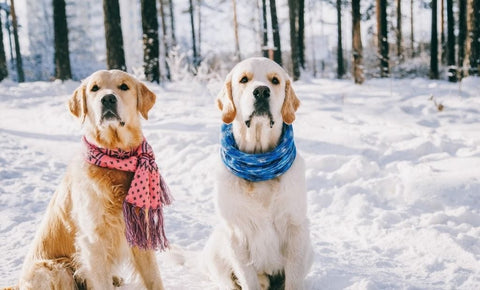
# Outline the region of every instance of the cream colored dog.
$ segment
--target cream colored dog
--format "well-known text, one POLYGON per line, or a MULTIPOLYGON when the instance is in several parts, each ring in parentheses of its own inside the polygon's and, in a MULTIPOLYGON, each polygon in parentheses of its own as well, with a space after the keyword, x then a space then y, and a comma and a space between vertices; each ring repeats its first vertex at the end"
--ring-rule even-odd
MULTIPOLYGON (((269 289, 272 277, 280 275, 284 280, 281 286, 288 290, 304 289, 304 280, 312 262, 312 251, 309 232, 309 222, 306 215, 307 209, 304 160, 297 154, 292 166, 283 175, 266 181, 252 182, 236 176, 221 163, 217 179, 216 196, 217 213, 221 220, 208 241, 204 252, 209 273, 220 289, 269 289)), ((233 135, 239 150, 248 153, 261 153, 270 151, 276 147, 282 134, 283 123, 290 124, 295 120, 295 112, 300 104, 292 88, 288 75, 279 65, 266 58, 251 58, 237 64, 227 76, 224 87, 217 100, 222 116, 223 122, 232 124, 233 135), (264 100, 258 101, 262 96, 264 100)))
MULTIPOLYGON (((72 289, 85 286, 89 289, 111 289, 123 282, 115 276, 116 266, 124 262, 130 262, 146 288, 151 289, 163 289, 162 283, 154 252, 129 247, 125 237, 125 227, 122 210, 122 204, 129 187, 134 173, 98 167, 85 162, 82 154, 72 161, 62 182, 53 196, 30 250, 26 256, 20 280, 20 289, 72 289)), ((117 70, 97 72, 88 77, 74 93, 69 102, 69 110, 84 123, 86 137, 89 142, 103 148, 129 150, 137 147, 142 143, 143 135, 140 125, 140 114, 147 120, 149 111, 154 104, 156 97, 146 86, 128 74, 117 70)))

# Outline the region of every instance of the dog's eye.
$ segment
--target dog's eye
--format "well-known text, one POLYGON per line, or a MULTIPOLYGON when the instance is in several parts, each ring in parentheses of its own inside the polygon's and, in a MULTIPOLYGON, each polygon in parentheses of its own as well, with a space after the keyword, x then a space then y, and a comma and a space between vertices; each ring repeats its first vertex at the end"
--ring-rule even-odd
POLYGON ((128 90, 129 88, 126 84, 122 83, 124 84, 121 84, 119 88, 124 91, 128 90))
POLYGON ((245 76, 241 78, 243 79, 240 80, 240 83, 247 83, 248 81, 248 77, 245 76))
POLYGON ((277 77, 273 77, 271 81, 272 83, 272 84, 276 85, 280 83, 279 79, 277 77))
POLYGON ((99 90, 99 87, 96 85, 94 85, 91 89, 91 91, 95 92, 99 90))

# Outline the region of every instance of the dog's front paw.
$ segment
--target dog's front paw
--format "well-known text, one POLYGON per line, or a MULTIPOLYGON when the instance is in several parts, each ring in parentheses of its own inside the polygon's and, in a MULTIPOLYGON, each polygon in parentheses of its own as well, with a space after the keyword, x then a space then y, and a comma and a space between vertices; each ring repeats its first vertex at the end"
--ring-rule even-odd
POLYGON ((124 285, 124 279, 120 277, 114 276, 112 278, 113 286, 118 287, 120 287, 124 285))

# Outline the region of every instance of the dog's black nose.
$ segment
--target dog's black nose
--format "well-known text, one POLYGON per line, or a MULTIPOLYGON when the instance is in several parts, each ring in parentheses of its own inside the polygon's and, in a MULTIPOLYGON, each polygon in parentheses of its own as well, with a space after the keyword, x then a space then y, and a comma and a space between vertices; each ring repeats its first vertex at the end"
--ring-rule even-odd
POLYGON ((101 103, 106 107, 112 107, 117 103, 117 99, 115 95, 111 94, 106 94, 108 95, 103 96, 101 100, 101 103))
POLYGON ((253 92, 254 97, 257 99, 265 99, 270 97, 270 89, 266 86, 258 86, 253 92))

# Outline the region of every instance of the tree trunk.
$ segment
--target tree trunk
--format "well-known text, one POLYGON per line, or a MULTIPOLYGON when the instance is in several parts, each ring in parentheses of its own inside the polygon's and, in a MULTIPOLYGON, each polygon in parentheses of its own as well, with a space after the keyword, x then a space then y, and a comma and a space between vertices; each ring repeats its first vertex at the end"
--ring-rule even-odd
POLYGON ((170 21, 171 30, 171 34, 172 46, 176 46, 176 42, 175 27, 175 21, 173 4, 173 0, 169 0, 170 21))
POLYGON ((198 12, 197 16, 198 20, 197 33, 197 51, 199 63, 200 63, 201 55, 202 55, 201 52, 202 34, 202 22, 201 5, 201 1, 203 0, 197 0, 197 12, 198 12))
POLYGON ((470 15, 469 25, 470 29, 469 33, 470 37, 469 42, 469 59, 470 67, 469 71, 470 75, 480 75, 480 0, 471 0, 470 10, 469 17, 470 15))
POLYGON ((123 44, 123 37, 122 33, 120 12, 118 0, 103 0, 104 23, 105 29, 106 48, 107 58, 107 69, 118 69, 126 71, 125 58, 123 44))
POLYGON ((198 64, 198 58, 196 44, 196 36, 194 20, 194 11, 193 4, 192 0, 189 0, 189 8, 191 27, 192 39, 193 59, 193 64, 195 69, 197 68, 198 64))
POLYGON ((438 48, 437 15, 437 0, 432 0, 431 6, 432 10, 431 34, 431 41, 430 64, 430 78, 433 79, 438 79, 439 77, 438 66, 438 48))
POLYGON ((410 3, 410 16, 411 14, 410 21, 410 33, 411 41, 410 41, 411 57, 413 58, 415 57, 414 38, 414 12, 413 6, 414 0, 411 0, 410 3))
POLYGON ((298 52, 299 64, 303 70, 304 68, 305 70, 305 32, 304 34, 305 28, 305 19, 304 21, 305 13, 305 0, 298 0, 298 33, 297 37, 298 45, 298 52))
POLYGON ((3 33, 1 17, 0 18, 0 82, 8 76, 8 67, 7 65, 5 51, 3 39, 3 33))
POLYGON ((377 0, 377 12, 376 10, 377 18, 377 28, 378 40, 380 63, 380 70, 381 68, 380 75, 382 77, 388 77, 389 73, 389 47, 387 29, 388 22, 387 21, 387 14, 386 10, 387 2, 386 0, 377 0))
POLYGON ((396 40, 397 48, 397 57, 399 62, 403 62, 403 56, 402 37, 402 15, 401 4, 401 0, 396 0, 397 8, 396 12, 397 20, 396 34, 397 38, 396 40))
POLYGON ((459 22, 458 45, 458 61, 457 65, 458 65, 459 78, 462 78, 464 76, 463 67, 464 60, 465 56, 465 44, 467 36, 467 16, 466 12, 467 8, 467 0, 459 0, 459 22))
POLYGON ((440 57, 440 63, 444 64, 446 63, 447 53, 447 43, 445 35, 445 19, 444 21, 445 15, 445 7, 444 9, 445 0, 440 0, 440 46, 441 50, 440 57))
POLYGON ((341 9, 341 0, 337 0, 336 2, 337 14, 337 79, 341 79, 345 73, 344 63, 343 59, 343 55, 342 34, 342 30, 341 9))
POLYGON ((10 12, 12 20, 12 25, 14 38, 15 50, 16 59, 17 77, 18 82, 24 82, 25 80, 23 68, 22 58, 20 50, 20 47, 18 35, 18 28, 14 5, 14 0, 9 1, 11 2, 10 12))
POLYGON ((235 57, 237 61, 240 61, 241 59, 240 48, 238 30, 237 11, 236 4, 236 0, 232 0, 233 16, 234 35, 235 39, 235 57))
POLYGON ((146 79, 151 82, 155 82, 159 83, 160 78, 159 61, 159 50, 158 27, 156 0, 141 0, 141 8, 142 24, 143 36, 144 66, 144 72, 146 79))
POLYGON ((354 80, 356 84, 361 84, 364 82, 363 67, 363 50, 361 38, 361 27, 360 0, 352 0, 352 43, 353 65, 353 72, 354 80))
POLYGON ((57 79, 64 80, 71 79, 71 71, 69 55, 68 29, 67 22, 65 6, 65 0, 53 0, 54 33, 55 45, 55 52, 54 56, 55 60, 55 78, 57 79))
POLYGON ((298 37, 297 31, 298 27, 297 26, 298 14, 297 0, 288 0, 289 12, 290 36, 291 54, 293 74, 293 81, 298 80, 300 76, 299 61, 299 45, 297 37, 298 37))
POLYGON ((266 0, 262 0, 262 12, 263 32, 263 37, 262 50, 263 56, 268 58, 268 30, 267 17, 266 0))
POLYGON ((270 10, 273 36, 274 50, 273 57, 275 62, 276 62, 280 65, 282 65, 282 58, 281 47, 279 30, 278 21, 277 17, 276 4, 275 0, 270 0, 270 10))
POLYGON ((162 23, 162 41, 164 45, 164 52, 165 62, 166 76, 167 80, 171 81, 171 75, 169 66, 168 61, 170 48, 167 39, 167 29, 166 24, 165 5, 163 0, 159 0, 160 7, 160 15, 162 23))
POLYGON ((457 70, 455 64, 455 42, 454 27, 453 4, 453 0, 447 0, 447 54, 448 76, 448 80, 451 82, 456 82, 457 78, 456 74, 457 70))

